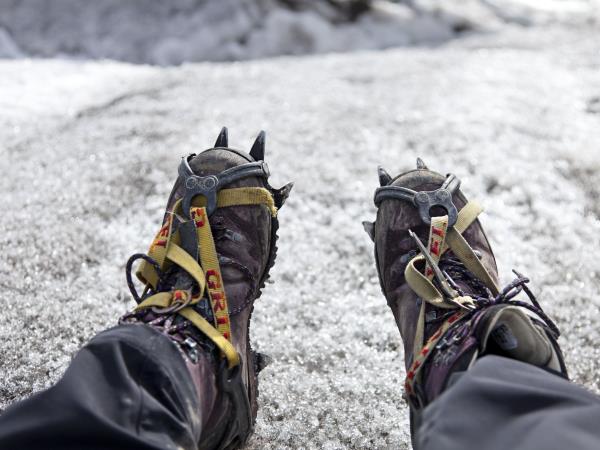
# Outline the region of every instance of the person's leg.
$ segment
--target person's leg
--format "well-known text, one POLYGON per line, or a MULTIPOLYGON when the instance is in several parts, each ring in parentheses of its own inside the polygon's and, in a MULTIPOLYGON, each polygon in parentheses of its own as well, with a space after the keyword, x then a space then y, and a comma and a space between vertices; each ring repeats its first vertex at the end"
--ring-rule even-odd
POLYGON ((213 364, 206 358, 203 363, 208 368, 202 391, 197 393, 180 351, 166 336, 146 325, 122 325, 99 334, 80 350, 59 382, 54 386, 8 408, 0 417, 0 449, 112 449, 117 448, 140 449, 192 449, 199 442, 202 424, 206 422, 217 396, 213 364))
POLYGON ((291 189, 291 184, 275 190, 268 182, 269 171, 264 161, 265 134, 260 133, 249 153, 229 148, 227 130, 223 128, 213 148, 182 159, 163 219, 163 224, 153 241, 147 255, 136 254, 127 262, 128 283, 138 306, 120 319, 121 326, 101 334, 82 349, 57 385, 10 408, 0 418, 0 448, 195 449, 236 448, 244 444, 252 431, 257 411, 257 376, 265 361, 251 349, 249 337, 250 319, 254 302, 260 295, 275 260, 278 223, 277 216, 291 189), (137 271, 138 278, 144 285, 144 294, 138 295, 130 275, 133 261, 143 259, 137 271))
MULTIPOLYGON (((392 178, 383 169, 379 170, 381 187, 376 190, 375 202, 378 209, 376 222, 363 224, 375 244, 375 258, 382 290, 392 311, 403 340, 406 370, 405 393, 411 412, 411 433, 413 442, 426 450, 460 448, 543 448, 530 439, 544 440, 538 420, 564 420, 553 415, 553 409, 567 412, 583 398, 597 408, 596 398, 569 384, 563 357, 557 342, 559 330, 543 310, 527 286, 529 280, 521 275, 504 288, 499 286, 496 262, 491 246, 477 217, 482 210, 476 203, 468 201, 460 189, 460 181, 452 174, 445 176, 428 169, 421 159, 416 168, 392 178), (526 446, 507 445, 506 439, 527 442, 526 446), (532 431, 530 436, 517 436, 526 432, 529 427, 532 431), (552 390, 558 388, 560 395, 553 397, 552 390), (462 377, 452 385, 458 373, 462 377)), ((562 448, 576 448, 580 438, 576 433, 562 434, 563 441, 573 444, 562 448)), ((575 416, 565 415, 564 421, 575 416)))
POLYGON ((534 449, 557 450, 571 449, 586 450, 596 450, 600 448, 600 398, 579 386, 538 367, 515 360, 493 355, 480 358, 468 371, 453 374, 444 393, 424 409, 417 421, 415 445, 417 450, 463 450, 471 448, 484 448, 488 450, 529 450, 534 449))

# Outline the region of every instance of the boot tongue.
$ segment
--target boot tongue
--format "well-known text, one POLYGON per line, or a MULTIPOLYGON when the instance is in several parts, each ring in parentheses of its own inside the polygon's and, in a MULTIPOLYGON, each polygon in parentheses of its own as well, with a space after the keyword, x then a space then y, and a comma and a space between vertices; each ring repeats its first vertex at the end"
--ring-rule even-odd
POLYGON ((428 402, 433 401, 444 389, 447 382, 452 374, 469 369, 475 360, 485 355, 492 354, 509 358, 562 373, 561 358, 545 331, 532 320, 519 306, 496 305, 478 313, 481 314, 457 327, 449 335, 445 335, 433 351, 432 356, 427 362, 424 369, 424 390, 428 402))
MULTIPOLYGON (((474 298, 489 298, 491 294, 482 281, 477 278, 465 267, 463 263, 455 257, 452 251, 448 251, 442 258, 439 264, 441 270, 447 274, 450 278, 454 288, 459 291, 461 295, 470 296, 474 298)), ((476 253, 478 257, 480 256, 476 253)))
MULTIPOLYGON (((542 367, 555 366, 550 368, 559 371, 560 367, 553 347, 546 333, 534 324, 532 320, 522 309, 515 306, 505 306, 498 308, 494 308, 485 313, 486 318, 481 321, 481 327, 478 332, 480 344, 480 354, 496 354, 542 367)), ((462 291, 461 294, 470 296, 474 298, 490 298, 491 294, 482 282, 466 269, 464 265, 450 252, 440 260, 440 268, 448 274, 455 284, 455 289, 462 291)))
POLYGON ((546 333, 541 330, 533 324, 532 319, 517 307, 510 306, 501 309, 494 314, 486 321, 481 331, 481 342, 482 354, 497 354, 541 367, 547 367, 559 371, 561 366, 556 365, 555 351, 546 333))

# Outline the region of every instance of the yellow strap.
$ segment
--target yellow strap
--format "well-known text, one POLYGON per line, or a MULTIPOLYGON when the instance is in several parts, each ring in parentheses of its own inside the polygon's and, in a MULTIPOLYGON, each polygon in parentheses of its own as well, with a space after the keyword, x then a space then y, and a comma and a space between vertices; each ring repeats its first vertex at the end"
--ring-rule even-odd
MULTIPOLYGON (((272 217, 276 217, 277 211, 272 195, 267 189, 259 187, 244 187, 238 188, 224 189, 218 192, 217 199, 217 207, 245 206, 246 205, 263 205, 267 207, 271 213, 272 217)), ((166 269, 169 264, 166 258, 167 251, 171 242, 179 243, 179 233, 172 233, 172 225, 175 214, 182 215, 180 199, 175 204, 172 211, 168 213, 164 223, 152 243, 148 252, 148 255, 157 262, 161 270, 166 269)), ((143 261, 136 272, 137 278, 143 283, 150 286, 155 290, 158 282, 158 275, 153 266, 143 261)), ((206 197, 199 195, 192 200, 192 206, 206 206, 206 197)))
MULTIPOLYGON (((469 201, 461 210, 458 215, 457 220, 453 228, 457 231, 462 234, 475 220, 483 211, 483 207, 479 203, 475 201, 469 201)), ((447 248, 447 245, 444 249, 444 252, 447 248)))
MULTIPOLYGON (((445 216, 431 217, 430 236, 429 234, 428 249, 430 254, 436 265, 439 261, 442 255, 448 226, 448 217, 446 214, 445 216)), ((425 275, 429 280, 433 280, 434 274, 433 270, 427 262, 425 269, 425 275)))
MULTIPOLYGON (((232 188, 219 191, 217 198, 217 207, 225 207, 247 205, 264 205, 270 210, 272 217, 276 217, 277 213, 277 209, 274 203, 274 200, 271 194, 267 189, 258 187, 244 187, 240 188, 232 188)), ((207 202, 205 196, 196 196, 192 201, 192 206, 206 206, 207 202)))
MULTIPOLYGON (((172 226, 174 218, 172 214, 168 214, 161 228, 154 239, 148 251, 148 256, 155 260, 161 269, 165 266, 167 252, 172 234, 172 226)), ((136 273, 136 275, 140 281, 156 289, 158 281, 158 275, 153 266, 143 261, 140 265, 136 273)))
POLYGON ((475 253, 462 235, 455 230, 450 230, 446 239, 448 244, 454 253, 470 272, 471 272, 489 288, 493 295, 498 295, 499 291, 499 288, 496 283, 475 253))
POLYGON ((240 361, 239 359, 239 355, 229 340, 227 339, 199 314, 188 306, 177 313, 190 321, 216 345, 227 359, 229 368, 231 368, 238 365, 240 361))
POLYGON ((414 387, 417 381, 420 381, 421 371, 427 360, 433 352, 433 349, 451 325, 461 318, 466 313, 463 311, 458 311, 446 320, 443 323, 428 340, 423 347, 417 350, 413 355, 413 360, 410 367, 407 372, 405 383, 405 387, 406 393, 410 396, 415 395, 414 387))
MULTIPOLYGON (((440 291, 435 287, 430 279, 417 269, 416 264, 426 261, 422 255, 418 255, 409 262, 405 270, 405 277, 406 281, 413 291, 424 301, 440 308, 449 309, 456 308, 456 304, 446 301, 440 291)), ((470 202, 461 209, 458 215, 457 222, 454 227, 448 231, 443 248, 442 255, 448 248, 449 240, 449 236, 455 233, 462 237, 460 233, 464 232, 468 226, 476 220, 478 215, 483 210, 480 206, 474 202, 470 202), (456 228, 457 224, 459 228, 456 228)), ((464 301, 469 301, 467 296, 464 301)))
MULTIPOLYGON (((409 262, 405 271, 405 277, 406 281, 413 291, 422 299, 422 303, 417 322, 413 350, 413 361, 408 371, 405 385, 407 393, 412 396, 414 392, 414 386, 421 374, 421 369, 438 341, 444 334, 453 322, 459 319, 466 311, 460 310, 442 324, 426 343, 424 343, 425 313, 426 302, 443 309, 455 309, 457 304, 466 305, 473 305, 473 299, 468 296, 456 296, 452 302, 447 301, 440 291, 436 288, 432 281, 434 274, 423 255, 418 255, 409 262), (417 269, 416 265, 425 266, 423 273, 417 269)), ((462 209, 453 228, 446 230, 447 217, 432 217, 431 222, 428 250, 436 265, 444 252, 451 249, 461 262, 496 295, 499 290, 493 279, 473 251, 462 234, 476 219, 483 209, 476 202, 469 202, 462 209)))
POLYGON ((167 255, 168 259, 169 259, 188 272, 198 284, 199 288, 199 292, 203 292, 206 285, 206 279, 205 275, 195 259, 179 246, 171 242, 167 255))
MULTIPOLYGON (((437 266, 442 254, 445 243, 445 239, 448 225, 448 215, 442 216, 431 217, 430 233, 427 247, 433 261, 433 264, 437 266)), ((414 343, 413 354, 419 351, 424 344, 425 315, 426 307, 426 302, 422 301, 417 322, 414 343)), ((434 272, 428 261, 426 262, 424 274, 429 286, 434 287, 432 283, 434 276, 434 272)), ((445 300, 442 298, 442 302, 445 300)))
MULTIPOLYGON (((186 307, 177 312, 191 322, 214 343, 228 360, 228 366, 231 368, 239 364, 239 355, 231 343, 223 336, 207 321, 190 307, 186 307)), ((172 292, 162 292, 151 296, 145 300, 136 307, 137 312, 148 307, 168 308, 172 303, 172 292)))
POLYGON ((456 308, 456 305, 446 301, 441 293, 425 275, 421 271, 417 269, 416 265, 422 263, 426 262, 424 255, 419 255, 409 261, 409 262, 405 270, 405 277, 406 281, 411 288, 417 295, 417 296, 436 307, 446 309, 451 309, 456 308))
POLYGON ((205 273, 209 297, 215 320, 215 327, 227 340, 231 341, 231 332, 228 305, 215 246, 205 207, 190 207, 190 215, 196 226, 199 244, 200 254, 200 262, 205 273))
POLYGON ((135 309, 138 311, 150 307, 168 308, 171 304, 172 298, 172 292, 160 292, 149 297, 140 303, 135 309))
MULTIPOLYGON (((190 305, 198 302, 203 292, 207 289, 216 324, 211 324, 193 309, 188 306, 177 312, 191 322, 216 345, 227 359, 230 368, 239 364, 239 356, 231 342, 231 329, 228 306, 214 241, 206 212, 206 198, 200 195, 194 198, 190 210, 191 219, 195 222, 200 254, 200 264, 179 246, 180 239, 179 232, 173 233, 172 228, 175 215, 181 215, 181 200, 177 201, 153 241, 147 255, 155 260, 162 272, 173 263, 187 271, 198 284, 200 295, 193 300, 190 305)), ((267 189, 256 187, 244 187, 220 190, 217 199, 217 207, 224 207, 244 205, 263 205, 268 208, 272 216, 276 216, 277 212, 272 195, 267 189)), ((151 307, 168 308, 174 304, 174 295, 177 291, 157 293, 146 299, 137 306, 136 311, 151 307)), ((150 287, 156 289, 158 281, 158 274, 153 266, 143 261, 137 272, 138 278, 146 284, 146 290, 150 287)))
POLYGON ((415 330, 415 335, 413 343, 413 358, 419 352, 422 347, 424 343, 425 329, 425 321, 426 306, 426 302, 421 300, 421 305, 420 307, 415 330))

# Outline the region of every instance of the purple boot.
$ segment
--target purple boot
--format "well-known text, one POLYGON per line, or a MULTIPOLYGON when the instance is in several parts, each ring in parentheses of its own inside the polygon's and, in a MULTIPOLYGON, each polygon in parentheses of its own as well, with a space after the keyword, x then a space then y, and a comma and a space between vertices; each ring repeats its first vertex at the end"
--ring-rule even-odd
POLYGON ((169 337, 180 349, 195 385, 201 407, 196 416, 200 417, 202 433, 198 448, 236 448, 243 445, 252 431, 257 410, 257 374, 265 363, 264 357, 252 351, 249 340, 249 326, 254 302, 259 296, 275 260, 278 223, 277 213, 291 190, 291 184, 275 190, 268 183, 269 171, 264 159, 265 133, 260 133, 249 154, 228 147, 227 129, 223 128, 214 147, 199 154, 183 158, 179 168, 179 174, 169 198, 163 223, 147 254, 134 254, 127 265, 128 283, 138 304, 136 309, 122 318, 121 322, 150 326, 169 337), (146 285, 141 295, 137 293, 130 275, 133 261, 143 259, 136 276, 146 285))
POLYGON ((375 223, 364 222, 365 228, 375 244, 375 259, 382 290, 393 313, 404 343, 406 372, 405 393, 410 406, 412 419, 418 418, 418 412, 443 392, 451 374, 469 369, 477 358, 489 354, 501 355, 538 366, 566 377, 567 373, 562 355, 557 343, 559 332, 556 326, 545 314, 526 284, 529 280, 516 272, 517 278, 504 289, 499 289, 496 261, 487 238, 477 218, 482 209, 474 202, 469 202, 460 190, 460 180, 450 173, 447 177, 429 170, 419 158, 416 169, 392 178, 383 169, 379 169, 380 186, 376 191, 374 200, 379 209, 375 223), (514 299, 522 291, 529 297, 530 303, 514 299))

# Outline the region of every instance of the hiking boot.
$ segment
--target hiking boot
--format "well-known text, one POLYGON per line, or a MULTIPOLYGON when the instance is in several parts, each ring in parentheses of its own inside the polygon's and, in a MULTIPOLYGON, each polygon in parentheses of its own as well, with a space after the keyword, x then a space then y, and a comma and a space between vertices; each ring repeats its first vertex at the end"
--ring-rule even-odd
POLYGON ((559 330, 543 311, 526 284, 529 280, 516 272, 518 278, 503 290, 499 290, 496 261, 489 242, 477 216, 483 210, 474 202, 469 202, 460 190, 460 180, 450 173, 447 177, 432 171, 418 158, 417 169, 399 175, 393 179, 380 167, 379 172, 380 186, 374 195, 378 211, 375 223, 364 222, 365 228, 375 244, 375 259, 382 290, 393 313, 403 341, 407 376, 405 384, 405 394, 411 409, 411 417, 442 393, 451 374, 469 369, 476 359, 487 354, 496 354, 536 365, 566 377, 567 373, 557 341, 559 330), (525 292, 531 303, 513 300, 520 292, 525 292))
POLYGON ((292 183, 276 190, 268 184, 269 171, 264 159, 265 133, 259 134, 249 154, 228 147, 227 129, 223 128, 214 147, 199 154, 183 158, 179 168, 179 174, 169 198, 163 223, 147 254, 134 254, 127 264, 128 284, 138 304, 136 309, 122 318, 121 323, 147 324, 165 334, 179 346, 199 395, 203 431, 199 448, 236 448, 242 445, 251 433, 257 412, 257 373, 265 364, 264 356, 252 352, 249 340, 249 325, 255 299, 259 297, 275 261, 278 223, 277 212, 289 194, 292 183), (145 286, 142 295, 138 295, 131 278, 132 263, 139 258, 143 260, 135 274, 145 286))

